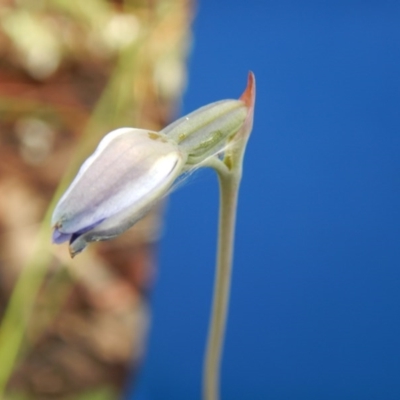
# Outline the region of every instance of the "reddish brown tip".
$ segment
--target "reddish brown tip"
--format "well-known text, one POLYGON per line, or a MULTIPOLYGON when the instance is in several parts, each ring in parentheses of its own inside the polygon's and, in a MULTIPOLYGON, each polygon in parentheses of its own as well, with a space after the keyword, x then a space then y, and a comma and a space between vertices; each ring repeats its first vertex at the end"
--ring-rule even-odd
POLYGON ((254 74, 250 70, 248 77, 247 87, 241 96, 239 100, 243 101, 247 108, 247 116, 243 126, 242 133, 243 138, 247 141, 251 133, 252 128, 253 124, 255 102, 256 88, 255 78, 254 74))
POLYGON ((248 108, 252 109, 254 107, 255 99, 256 85, 255 81, 255 77, 252 71, 250 71, 248 75, 248 79, 247 86, 240 98, 245 104, 248 108))

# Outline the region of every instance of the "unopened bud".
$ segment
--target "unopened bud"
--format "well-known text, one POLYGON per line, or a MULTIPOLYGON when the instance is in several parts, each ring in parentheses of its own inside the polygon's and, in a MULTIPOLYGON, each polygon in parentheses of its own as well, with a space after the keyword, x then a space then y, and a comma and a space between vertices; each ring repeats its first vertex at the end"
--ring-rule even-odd
POLYGON ((114 131, 105 136, 92 156, 85 161, 74 180, 57 205, 53 214, 52 223, 54 228, 53 239, 55 243, 69 242, 71 256, 75 255, 84 249, 89 242, 111 239, 128 229, 136 222, 158 201, 162 198, 182 171, 186 158, 185 153, 180 150, 177 145, 162 134, 140 129, 122 128, 114 131))

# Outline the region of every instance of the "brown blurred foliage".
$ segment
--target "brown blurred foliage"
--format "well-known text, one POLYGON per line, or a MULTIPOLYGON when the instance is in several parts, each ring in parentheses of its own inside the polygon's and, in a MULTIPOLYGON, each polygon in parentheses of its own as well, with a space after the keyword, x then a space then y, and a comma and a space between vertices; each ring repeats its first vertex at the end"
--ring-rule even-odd
MULTIPOLYGON (((0 6, 0 315, 4 314, 10 294, 20 271, 31 257, 42 219, 59 182, 74 155, 88 153, 101 136, 111 129, 124 125, 158 129, 168 123, 172 117, 185 83, 185 60, 190 41, 192 2, 184 0, 142 0, 122 1, 91 0, 79 1, 57 0, 3 0, 0 6), (110 79, 120 79, 121 88, 109 94, 109 112, 100 122, 93 116, 93 111, 110 86, 110 79), (99 128, 95 135, 87 127, 89 121, 99 128), (81 138, 85 130, 90 137, 81 138), (135 76, 127 81, 123 76, 135 76)), ((129 368, 137 369, 143 352, 148 319, 146 297, 154 272, 154 255, 159 232, 159 212, 155 211, 118 239, 93 246, 71 263, 65 247, 51 247, 52 261, 31 318, 20 360, 8 386, 9 399, 20 392, 33 399, 67 399, 94 389, 111 387, 117 394, 123 387, 129 368)))

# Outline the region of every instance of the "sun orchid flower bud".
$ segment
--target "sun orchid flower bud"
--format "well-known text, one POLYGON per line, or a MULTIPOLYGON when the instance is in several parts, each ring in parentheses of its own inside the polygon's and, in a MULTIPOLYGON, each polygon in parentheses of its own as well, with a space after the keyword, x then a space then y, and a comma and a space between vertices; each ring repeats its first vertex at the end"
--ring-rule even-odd
MULTIPOLYGON (((210 158, 215 163, 213 156, 217 156, 228 149, 227 145, 232 139, 240 141, 243 133, 251 130, 253 102, 248 99, 255 94, 246 92, 239 100, 223 100, 206 105, 179 119, 158 132, 132 128, 121 128, 111 132, 104 137, 93 154, 84 162, 77 175, 55 208, 52 219, 54 244, 69 241, 69 247, 72 257, 81 251, 91 242, 111 239, 126 231, 168 192, 176 178, 184 172, 203 165, 212 166, 211 162, 207 164, 203 162, 210 158)), ((253 79, 252 73, 249 79, 253 79)))
POLYGON ((69 242, 71 257, 83 250, 89 242, 105 240, 115 237, 128 229, 165 195, 175 180, 181 173, 187 157, 184 151, 179 149, 178 145, 163 134, 146 130, 130 128, 121 128, 107 134, 102 140, 93 154, 84 162, 75 178, 56 206, 52 217, 53 233, 53 243, 69 242))

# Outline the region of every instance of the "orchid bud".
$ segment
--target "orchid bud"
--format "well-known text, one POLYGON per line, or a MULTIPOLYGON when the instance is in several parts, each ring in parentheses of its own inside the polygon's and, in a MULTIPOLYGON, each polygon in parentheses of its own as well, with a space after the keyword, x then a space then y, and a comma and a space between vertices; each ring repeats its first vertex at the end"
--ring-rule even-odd
POLYGON ((195 164, 199 163, 210 156, 216 154, 224 148, 228 139, 234 136, 242 127, 246 119, 248 113, 248 109, 245 103, 241 100, 222 100, 202 107, 191 113, 179 119, 162 130, 161 132, 165 134, 171 139, 178 143, 180 148, 184 149, 188 155, 187 164, 195 164))
POLYGON ((72 256, 80 252, 91 242, 110 239, 122 233, 133 225, 158 201, 166 194, 177 177, 185 171, 201 165, 203 161, 225 150, 227 143, 244 129, 250 109, 245 100, 224 100, 204 106, 171 124, 158 133, 140 129, 128 128, 117 129, 105 136, 92 156, 85 161, 74 180, 55 208, 52 219, 53 229, 53 243, 69 242, 70 252, 72 256))
POLYGON ((179 148, 177 144, 163 134, 146 130, 130 128, 121 128, 107 134, 102 140, 95 151, 82 165, 76 177, 58 203, 53 213, 52 224, 54 228, 53 237, 53 243, 69 242, 71 257, 83 250, 89 242, 105 240, 115 237, 128 229, 165 195, 175 180, 181 173, 187 157, 185 152, 179 148))

